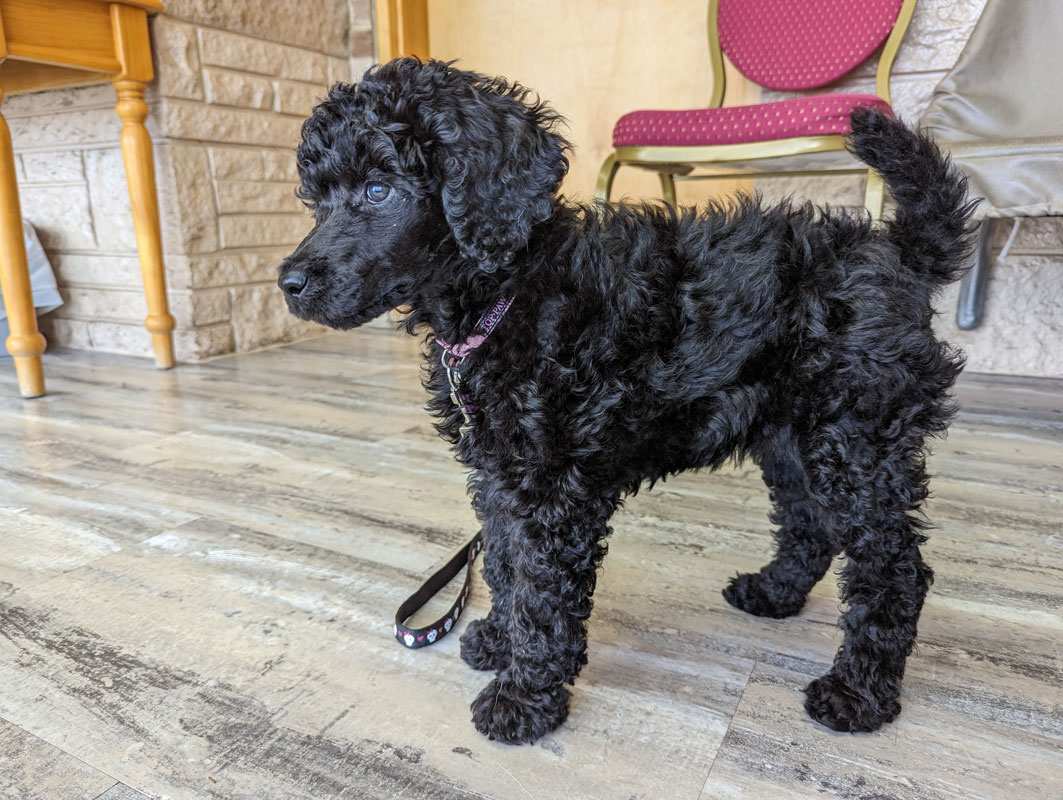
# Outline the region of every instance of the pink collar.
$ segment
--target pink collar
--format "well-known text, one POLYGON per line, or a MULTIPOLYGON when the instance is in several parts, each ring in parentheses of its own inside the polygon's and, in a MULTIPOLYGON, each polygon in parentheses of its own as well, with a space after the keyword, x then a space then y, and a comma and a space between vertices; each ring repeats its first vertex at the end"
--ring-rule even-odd
POLYGON ((462 342, 452 345, 437 336, 436 340, 453 362, 459 361, 480 347, 504 316, 512 304, 514 295, 500 297, 494 306, 480 318, 476 325, 475 332, 462 342))

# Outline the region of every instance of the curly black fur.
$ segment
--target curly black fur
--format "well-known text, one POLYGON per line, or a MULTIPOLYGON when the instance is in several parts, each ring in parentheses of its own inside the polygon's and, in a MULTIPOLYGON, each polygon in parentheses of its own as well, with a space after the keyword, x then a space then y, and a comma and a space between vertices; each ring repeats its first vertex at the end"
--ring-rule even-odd
POLYGON ((462 637, 462 656, 470 665, 498 673, 473 704, 475 726, 487 736, 507 742, 532 742, 565 720, 570 684, 586 662, 586 627, 610 517, 624 496, 680 470, 718 467, 730 458, 750 457, 760 464, 774 504, 778 553, 759 573, 737 576, 723 592, 730 604, 754 614, 779 618, 797 613, 836 555, 843 552, 844 642, 829 673, 808 686, 806 708, 815 719, 839 731, 871 731, 896 717, 902 675, 932 572, 920 558, 923 524, 914 515, 927 494, 925 439, 944 431, 950 418, 949 391, 962 360, 931 333, 931 294, 961 271, 970 209, 963 183, 930 141, 884 115, 866 109, 853 114, 852 152, 882 172, 901 208, 879 229, 862 216, 787 204, 767 208, 747 197, 731 208, 585 208, 556 196, 567 165, 557 115, 519 86, 431 62, 404 59, 371 69, 359 84, 338 84, 305 124, 298 157, 303 197, 314 211, 317 226, 280 269, 292 313, 338 328, 354 327, 398 303, 410 304, 409 332, 427 329, 425 383, 440 432, 472 472, 470 487, 483 530, 493 610, 462 637), (461 365, 476 424, 462 437, 434 336, 455 342, 470 336, 480 315, 505 294, 517 297, 501 326, 461 365))

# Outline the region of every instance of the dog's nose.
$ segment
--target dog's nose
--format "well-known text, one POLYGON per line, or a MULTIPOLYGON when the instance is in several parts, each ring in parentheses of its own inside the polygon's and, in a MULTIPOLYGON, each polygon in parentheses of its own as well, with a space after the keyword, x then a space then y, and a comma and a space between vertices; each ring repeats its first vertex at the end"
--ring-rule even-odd
POLYGON ((306 273, 301 270, 293 270, 283 275, 279 280, 279 284, 283 291, 289 296, 294 297, 298 297, 306 286, 308 279, 306 273))

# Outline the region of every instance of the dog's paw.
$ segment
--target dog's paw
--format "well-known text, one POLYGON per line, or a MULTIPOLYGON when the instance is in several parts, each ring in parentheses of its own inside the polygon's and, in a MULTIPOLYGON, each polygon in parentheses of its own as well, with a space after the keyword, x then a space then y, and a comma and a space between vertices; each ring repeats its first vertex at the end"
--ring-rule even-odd
POLYGON ((460 639, 460 647, 461 658, 470 666, 478 670, 500 670, 506 667, 510 659, 510 642, 505 632, 488 617, 471 623, 460 639))
POLYGON ((805 603, 805 596, 794 592, 792 588, 779 586, 773 583, 761 573, 741 574, 732 579, 723 591, 723 595, 727 602, 738 609, 757 616, 773 618, 782 618, 796 615, 805 603))
POLYGON ((559 726, 568 716, 569 691, 563 686, 540 692, 525 692, 511 683, 494 679, 477 697, 472 704, 473 721, 477 730, 490 739, 509 744, 532 743, 559 726))
POLYGON ((899 714, 901 707, 895 698, 877 700, 864 693, 854 691, 832 672, 810 683, 806 688, 805 709, 813 719, 831 729, 843 732, 870 732, 891 721, 899 714))

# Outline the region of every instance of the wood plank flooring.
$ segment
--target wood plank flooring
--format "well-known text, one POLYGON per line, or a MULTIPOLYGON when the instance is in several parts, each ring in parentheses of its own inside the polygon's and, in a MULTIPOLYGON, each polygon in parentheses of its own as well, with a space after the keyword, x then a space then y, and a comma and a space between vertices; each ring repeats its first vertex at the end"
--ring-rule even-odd
MULTIPOLYGON (((682 798, 686 800, 725 798, 1063 798, 1063 382, 968 375, 957 389, 963 411, 933 457, 932 537, 924 552, 938 575, 920 624, 920 643, 908 666, 901 719, 873 735, 837 735, 812 723, 803 713, 801 687, 828 668, 838 644, 838 596, 832 575, 819 584, 799 617, 779 622, 748 617, 728 607, 719 592, 731 574, 760 568, 772 550, 766 493, 754 467, 681 477, 632 499, 617 517, 591 624, 590 662, 576 685, 569 722, 534 746, 506 747, 483 739, 470 724, 468 704, 489 678, 460 662, 456 635, 427 650, 406 651, 391 639, 390 619, 397 605, 475 530, 461 468, 433 433, 423 406, 416 341, 384 329, 369 329, 160 373, 143 360, 65 351, 46 356, 50 395, 30 402, 19 399, 9 362, 0 361, 0 798, 139 800, 143 798, 440 798, 682 798)), ((487 591, 477 576, 471 614, 486 612, 487 591)))

